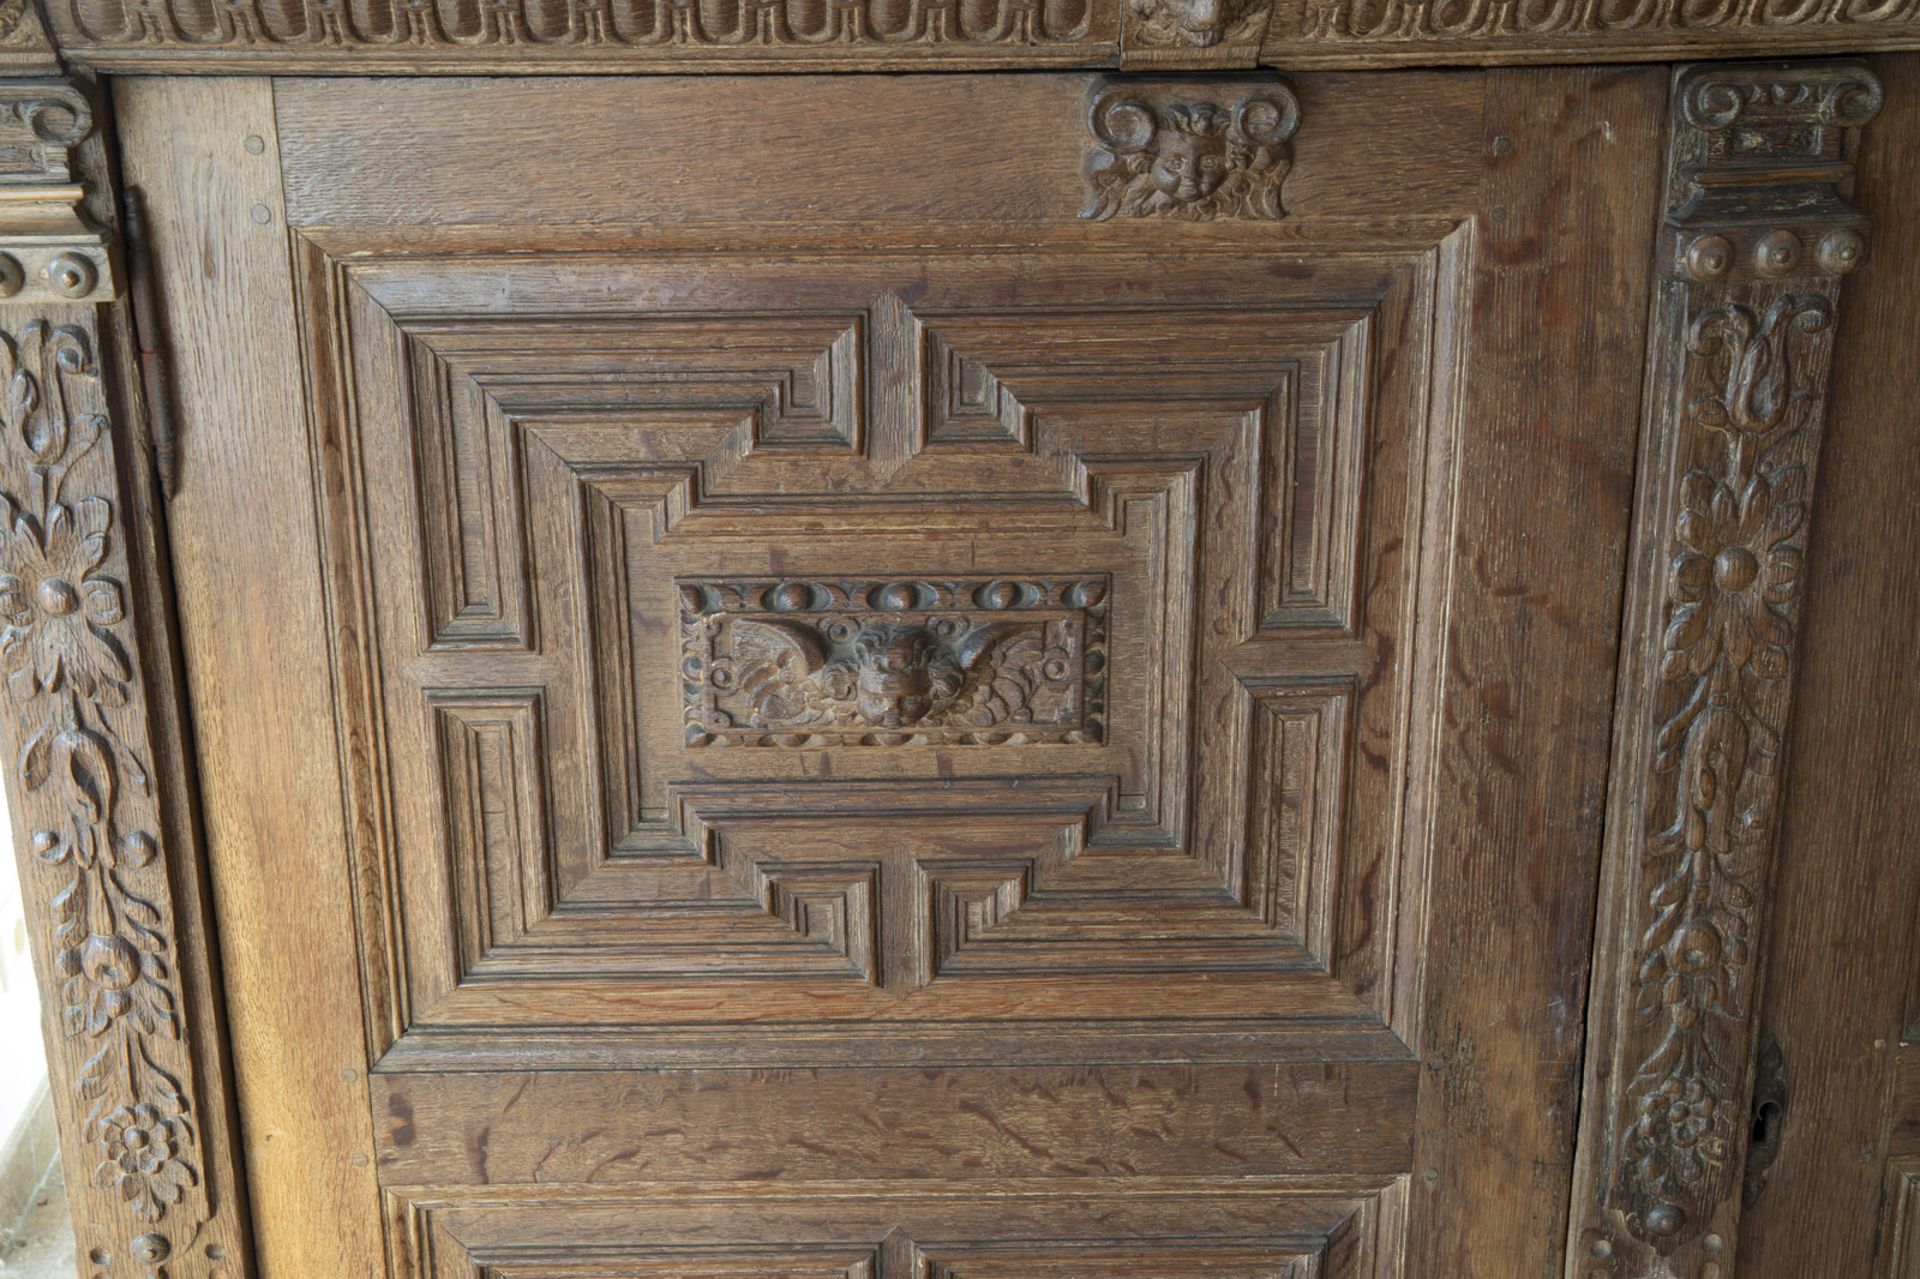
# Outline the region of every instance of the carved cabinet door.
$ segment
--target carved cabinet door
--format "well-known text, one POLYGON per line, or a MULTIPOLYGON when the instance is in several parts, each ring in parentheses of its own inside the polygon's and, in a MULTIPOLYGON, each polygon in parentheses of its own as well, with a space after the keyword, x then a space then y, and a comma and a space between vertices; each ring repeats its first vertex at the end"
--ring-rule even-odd
MULTIPOLYGON (((1610 1275, 1682 1208, 1574 1159, 1650 327, 1694 322, 1701 343, 1749 340, 1662 256, 1755 250, 1661 239, 1671 75, 1657 68, 1119 79, 1086 75, 437 79, 129 79, 114 86, 125 181, 139 190, 173 375, 178 454, 168 511, 246 1179, 263 1274, 349 1278, 1361 1279, 1568 1273, 1570 1206, 1576 1252, 1610 1275)), ((1822 304, 1772 284, 1739 301, 1758 325, 1817 328, 1822 304)), ((1695 398, 1727 384, 1723 363, 1660 373, 1695 398)), ((1650 518, 1716 499, 1682 486, 1650 518)))

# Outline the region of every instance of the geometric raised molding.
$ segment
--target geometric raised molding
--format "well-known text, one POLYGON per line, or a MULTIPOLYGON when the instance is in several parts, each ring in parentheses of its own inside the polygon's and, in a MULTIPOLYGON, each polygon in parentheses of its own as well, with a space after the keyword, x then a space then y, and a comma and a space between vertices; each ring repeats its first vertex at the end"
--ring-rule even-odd
POLYGON ((835 746, 1100 741, 1108 583, 1104 576, 1062 581, 983 577, 958 581, 880 579, 854 582, 804 579, 680 581, 689 746, 835 746))
POLYGON ((1316 266, 1315 293, 1278 303, 1220 255, 1180 256, 1172 326, 1103 292, 1127 256, 1060 252, 952 254, 927 267, 905 253, 737 254, 718 275, 677 254, 626 260, 639 293, 677 299, 666 315, 609 298, 581 314, 569 270, 523 274, 547 292, 493 308, 461 259, 358 256, 306 239, 310 273, 354 308, 352 329, 315 337, 316 369, 370 341, 399 354, 359 380, 345 424, 371 473, 438 474, 384 505, 346 479, 324 509, 370 531, 331 560, 341 606, 464 581, 471 630, 444 607, 383 610, 335 629, 341 660, 369 668, 380 697, 347 701, 347 721, 376 754, 351 765, 371 804, 406 817, 360 824, 353 854, 385 914, 412 921, 401 948, 362 947, 369 985, 413 992, 387 1033, 418 1054, 472 1031, 525 1047, 546 1028, 647 1040, 721 1022, 807 1025, 831 1060, 866 1059, 1011 998, 1038 1034, 1082 1034, 1091 1017, 1144 1035, 1184 1018, 1405 1035, 1420 881, 1399 869, 1419 845, 1399 817, 1417 737, 1407 653, 1428 640, 1413 606, 1424 451, 1451 419, 1428 399, 1427 315, 1454 284, 1435 252, 1316 266), (1023 271, 1071 275, 1044 308, 1011 291, 1023 271), (426 316, 404 309, 423 287, 446 301, 426 316))
POLYGON ((561 1271, 587 1278, 712 1279, 773 1275, 797 1279, 1081 1279, 1088 1274, 1126 1279, 1380 1279, 1398 1273, 1405 1190, 1400 1179, 1367 1178, 1348 1188, 1239 1189, 1222 1194, 1163 1186, 1142 1194, 1103 1183, 1097 1190, 1026 1193, 995 1215, 993 1203, 899 1192, 846 1194, 840 1221, 824 1229, 810 1218, 800 1187, 760 1200, 750 1216, 745 1201, 668 1191, 681 1219, 645 1197, 648 1187, 484 1187, 469 1201, 464 1187, 389 1189, 399 1279, 460 1275, 497 1279, 535 1279, 561 1271), (530 1232, 527 1221, 538 1214, 549 1224, 544 1233, 530 1232), (1082 1208, 1099 1211, 1092 1229, 1075 1215, 1082 1208), (582 1259, 576 1241, 593 1238, 593 1254, 582 1259), (1205 1226, 1182 1234, 1175 1223, 1205 1226))
POLYGON ((1696 67, 1678 73, 1658 314, 1652 335, 1649 439, 1620 687, 1618 771, 1597 943, 1579 1185, 1585 1186, 1570 1239, 1569 1273, 1614 1276, 1732 1271, 1754 1078, 1762 959, 1802 601, 1801 584, 1841 278, 1866 258, 1866 219, 1843 200, 1855 132, 1875 115, 1882 90, 1860 64, 1843 63, 1696 67))

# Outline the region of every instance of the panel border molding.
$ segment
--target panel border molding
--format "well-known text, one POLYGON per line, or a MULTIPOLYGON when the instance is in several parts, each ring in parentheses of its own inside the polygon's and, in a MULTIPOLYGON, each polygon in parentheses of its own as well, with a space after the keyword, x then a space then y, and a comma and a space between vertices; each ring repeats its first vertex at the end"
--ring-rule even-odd
POLYGON ((116 222, 91 88, 69 80, 0 81, 0 375, 0 618, 0 661, 12 710, 0 731, 14 831, 78 1254, 87 1274, 102 1279, 235 1279, 252 1273, 213 963, 206 882, 198 858, 160 546, 157 510, 121 281, 116 222))
POLYGON ((638 1183, 621 1185, 507 1184, 384 1187, 383 1203, 396 1279, 535 1279, 557 1263, 584 1279, 671 1275, 723 1279, 743 1274, 816 1275, 823 1279, 1004 1279, 1096 1273, 1195 1279, 1218 1275, 1289 1279, 1386 1279, 1404 1272, 1401 1236, 1410 1206, 1404 1174, 1224 1181, 1195 1178, 1089 1179, 1067 1184, 1011 1179, 992 1197, 918 1185, 889 1189, 866 1183, 794 1183, 774 1194, 725 1183, 638 1183), (1206 1221, 1199 1232, 1184 1223, 1206 1221))
POLYGON ((1867 219, 1846 201, 1856 136, 1881 106, 1881 85, 1859 62, 1684 66, 1675 72, 1665 220, 1658 236, 1640 486, 1625 619, 1578 1161, 1566 1273, 1588 1279, 1658 1274, 1712 1279, 1733 1274, 1759 1037, 1760 986, 1802 599, 1801 582, 1842 278, 1867 259, 1867 219))

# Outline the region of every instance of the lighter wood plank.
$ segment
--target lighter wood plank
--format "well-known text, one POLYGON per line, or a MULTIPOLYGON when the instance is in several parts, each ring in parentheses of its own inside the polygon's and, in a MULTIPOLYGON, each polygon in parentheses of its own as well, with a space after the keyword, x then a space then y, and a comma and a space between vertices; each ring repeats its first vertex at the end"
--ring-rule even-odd
POLYGON ((269 83, 262 80, 137 80, 117 85, 126 179, 144 193, 164 309, 169 313, 180 435, 180 484, 170 514, 186 671, 194 709, 202 795, 261 1268, 264 1274, 358 1277, 383 1270, 366 1103, 366 1055, 355 973, 353 910, 343 863, 337 777, 319 582, 269 83))

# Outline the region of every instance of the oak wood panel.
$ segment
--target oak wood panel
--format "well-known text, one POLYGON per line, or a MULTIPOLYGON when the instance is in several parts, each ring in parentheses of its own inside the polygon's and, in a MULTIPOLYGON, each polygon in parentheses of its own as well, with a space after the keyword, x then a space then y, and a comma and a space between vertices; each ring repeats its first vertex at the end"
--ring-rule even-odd
POLYGON ((269 85, 261 80, 136 80, 117 83, 128 180, 142 191, 160 292, 169 315, 170 357, 181 429, 178 491, 168 510, 208 845, 259 1257, 264 1273, 371 1275, 381 1251, 364 1075, 368 1059, 349 927, 355 911, 342 859, 338 774, 329 744, 333 735, 302 401, 299 392, 269 85))
MULTIPOLYGON (((538 263, 368 261, 344 249, 337 267, 313 258, 322 298, 343 297, 354 335, 354 416, 368 424, 406 419, 391 325, 485 392, 526 453, 519 472, 528 495, 506 506, 495 527, 519 529, 547 592, 537 630, 546 652, 527 651, 524 635, 466 641, 442 654, 433 619, 424 632, 403 612, 378 622, 380 649, 363 658, 386 670, 385 728, 355 736, 388 742, 395 799, 368 798, 369 810, 390 809, 391 853, 369 845, 368 864, 400 866, 395 888, 410 904, 384 908, 409 919, 408 966, 369 979, 403 988, 418 1020, 448 1026, 536 1026, 546 1023, 783 1023, 793 1019, 795 963, 809 962, 808 1017, 871 1023, 849 1028, 847 1042, 889 1034, 880 1022, 989 1018, 1075 1022, 1094 1016, 1121 1023, 1180 1014, 1222 1017, 1311 1012, 1352 1017, 1368 1002, 1383 1001, 1397 1033, 1409 1035, 1411 950, 1395 951, 1396 937, 1420 935, 1415 887, 1399 868, 1410 852, 1393 806, 1408 739, 1400 726, 1410 686, 1370 655, 1418 650, 1401 601, 1412 560, 1401 553, 1404 526, 1423 499, 1408 470, 1423 435, 1431 361, 1422 348, 1437 287, 1431 260, 1389 266, 1366 261, 1303 272, 1299 260, 1277 261, 1271 267, 1321 292, 1354 287, 1383 290, 1376 314, 1293 306, 1266 314, 1243 306, 1227 315, 1197 309, 1220 294, 1247 259, 1197 259, 1168 281, 1145 287, 1131 257, 1023 255, 984 260, 954 254, 930 262, 875 252, 839 259, 737 256, 716 272, 717 257, 647 263, 576 256, 559 270, 538 263), (625 692, 633 673, 672 669, 659 658, 683 642, 661 625, 674 606, 646 602, 673 583, 710 594, 689 571, 716 572, 783 564, 786 572, 753 589, 814 581, 811 591, 841 590, 840 578, 795 573, 806 564, 869 563, 874 536, 889 538, 887 573, 905 576, 897 588, 884 573, 858 590, 908 590, 913 577, 964 561, 991 570, 962 588, 970 600, 1000 582, 1006 565, 1047 564, 1066 545, 1083 571, 1113 570, 1113 658, 1103 654, 1105 739, 1041 754, 985 742, 947 755, 919 751, 917 737, 899 749, 844 756, 844 763, 785 744, 745 756, 664 716, 630 742, 632 716, 680 697, 651 674, 625 692), (651 297, 672 297, 709 329, 734 311, 750 317, 774 306, 833 316, 802 347, 809 351, 835 333, 872 334, 848 347, 845 359, 891 360, 894 326, 913 343, 951 341, 1039 412, 1031 446, 954 439, 930 410, 917 444, 901 410, 874 405, 857 447, 884 461, 877 469, 841 444, 809 446, 807 469, 785 479, 777 441, 800 425, 769 424, 745 458, 734 457, 735 419, 724 413, 714 425, 640 434, 641 425, 543 425, 561 411, 622 415, 633 410, 604 407, 629 394, 659 398, 649 381, 610 391, 650 372, 651 353, 680 350, 668 321, 627 319, 616 308, 651 297), (549 853, 530 846, 507 854, 526 871, 472 883, 490 894, 531 873, 530 902, 493 921, 493 942, 467 940, 463 966, 442 967, 461 920, 493 915, 433 854, 435 780, 416 765, 435 753, 402 715, 424 685, 436 697, 495 684, 540 706, 549 742, 566 742, 604 722, 575 758, 549 749, 544 765, 555 800, 540 802, 556 841, 549 853), (1363 665, 1331 668, 1321 678, 1339 723, 1350 715, 1374 759, 1349 782, 1338 768, 1323 771, 1324 798, 1304 810, 1327 831, 1339 827, 1340 848, 1307 854, 1271 905, 1258 905, 1276 871, 1250 853, 1240 811, 1249 790, 1239 781, 1244 733, 1231 691, 1194 731, 1187 728, 1185 672, 1196 651, 1211 670, 1226 651, 1252 652, 1244 678, 1266 707, 1284 709, 1310 691, 1287 637, 1349 632, 1359 641, 1344 659, 1363 665), (1256 463, 1237 440, 1247 396, 1269 395, 1277 375, 1301 400, 1294 446, 1347 459, 1321 479, 1297 473, 1289 486, 1300 506, 1341 526, 1325 536, 1348 549, 1328 558, 1346 576, 1324 580, 1316 568, 1300 604, 1272 586, 1271 612, 1250 608, 1259 558, 1247 555, 1254 528, 1273 518, 1211 479, 1160 512, 1154 458, 1171 445, 1177 460, 1200 448, 1219 449, 1215 473, 1227 478, 1256 463), (601 602, 571 583, 584 553, 589 579, 602 571, 593 548, 596 507, 560 519, 568 484, 591 484, 615 495, 663 463, 703 459, 699 490, 652 532, 637 524, 621 535, 635 541, 614 563, 646 564, 646 580, 621 567, 617 596, 601 602), (937 914, 908 934, 899 931, 915 911, 895 877, 916 864, 944 885, 950 872, 924 869, 970 861, 985 878, 968 894, 1001 884, 1011 894, 990 919, 998 944, 947 954, 937 914), (1057 466, 1097 439, 1101 460, 1089 467, 1094 512, 1117 500, 1140 507, 1117 537, 1056 500, 1057 466), (822 936, 826 949, 798 951, 783 893, 836 903, 860 937, 822 936), (1189 846, 1259 912, 1285 911, 1245 928, 1207 904, 1208 881, 1181 869, 1189 846), (1178 338, 1159 339, 1136 320, 1116 343, 1109 325, 1133 291, 1188 313, 1178 338), (569 652, 584 624, 618 660, 604 669, 596 699, 582 699, 565 673, 583 662, 569 652), (900 813, 921 813, 921 848, 904 863, 878 846, 856 854, 845 849, 850 831, 896 840, 900 813), (1322 369, 1314 352, 1329 341, 1363 361, 1373 344, 1394 355, 1376 387, 1364 391, 1338 358, 1322 369), (1111 418, 1146 395, 1179 390, 1193 407, 1166 405, 1144 433, 1111 418), (725 943, 716 940, 717 910, 737 897, 736 881, 759 885, 765 911, 735 912, 725 943), (567 311, 576 317, 544 331, 529 320, 490 325, 463 313, 472 306, 489 315, 504 304, 537 316, 567 311), (1112 370, 1116 353, 1154 357, 1158 371, 1138 388, 1112 370), (1363 526, 1339 472, 1367 469, 1370 512, 1363 526), (981 310, 1015 294, 1017 288, 1052 301, 1028 321, 1020 310, 981 310), (1210 598, 1222 621, 1196 632, 1184 617, 1192 598, 1210 598), (789 526, 807 529, 814 545, 765 557, 758 542, 780 547, 789 526), (1217 781, 1189 796, 1184 776, 1189 749, 1217 781), (1006 768, 1036 769, 1021 782, 1026 799, 1006 795, 997 777, 1006 768), (1120 790, 1106 799, 1083 779, 1117 767, 1120 790), (578 762, 606 752, 612 770, 603 781, 581 772, 578 762), (888 291, 901 278, 909 279, 919 320, 888 291), (1276 984, 1262 976, 1273 962, 1290 963, 1300 978, 1276 984), (1213 555, 1203 567, 1189 565, 1197 525, 1213 555), (605 827, 579 824, 599 807, 594 788, 607 790, 605 827), (953 796, 969 794, 967 830, 953 826, 953 796), (1272 948, 1274 929, 1301 948, 1294 959, 1272 948), (1009 880, 1038 847, 1069 841, 1009 880), (1199 407, 1222 394, 1232 407, 1225 418, 1199 407), (941 782, 926 796, 899 788, 938 776, 941 782), (808 891, 797 887, 801 860, 817 866, 808 891), (943 980, 918 952, 931 936, 943 980), (585 305, 604 309, 603 332, 586 324, 585 305), (1326 804, 1351 791, 1345 819, 1336 818, 1326 804), (1364 671, 1365 691, 1356 697, 1337 690, 1364 671), (710 850, 689 859, 688 838, 713 839, 710 850), (590 522, 585 544, 567 525, 582 517, 590 522), (569 368, 582 382, 576 395, 559 380, 569 368), (1310 976, 1337 962, 1336 983, 1310 976), (1086 368, 1103 371, 1098 392, 1085 380, 1086 368), (1148 859, 1150 847, 1165 840, 1174 851, 1148 859), (1255 631, 1271 631, 1263 645, 1242 642, 1255 631), (538 979, 543 996, 533 1000, 523 983, 538 979), (835 979, 851 963, 859 980, 835 979), (785 847, 768 862, 769 840, 785 847), (996 517, 991 504, 1010 502, 996 517)), ((350 427, 340 450, 366 475, 407 472, 406 436, 350 427)), ((441 522, 393 505, 341 512, 344 525, 364 519, 386 557, 441 522)), ((340 598, 395 598, 417 580, 419 569, 376 556, 370 568, 380 586, 360 584, 349 561, 340 598)), ((712 393, 676 374, 670 388, 690 408, 712 393)), ((1291 453, 1261 425, 1257 449, 1279 449, 1275 464, 1284 470, 1291 453)), ((321 326, 340 303, 321 301, 313 310, 321 326)), ((737 334, 747 321, 732 318, 720 327, 737 334)), ((1294 847, 1303 835, 1283 835, 1279 848, 1294 847)))
POLYGON ((1649 349, 1648 405, 1625 619, 1614 764, 1595 966, 1569 1269, 1591 1276, 1722 1272, 1734 1268, 1751 1109, 1771 1088, 1756 1014, 1762 956, 1752 941, 1766 926, 1782 773, 1778 762, 1792 707, 1800 566, 1812 523, 1807 496, 1817 466, 1841 279, 1866 255, 1866 222, 1841 194, 1855 137, 1881 106, 1881 88, 1858 63, 1683 67, 1675 73, 1665 220, 1654 249, 1660 277, 1649 349))
POLYGON ((1895 1237, 1897 1195, 1883 1202, 1883 1188, 1902 1184, 1886 1157, 1920 1154, 1920 1088, 1915 1087, 1912 990, 1920 965, 1914 921, 1920 917, 1920 871, 1911 842, 1920 807, 1911 779, 1920 773, 1920 694, 1909 674, 1920 660, 1920 588, 1901 566, 1920 553, 1920 514, 1911 498, 1920 482, 1911 411, 1920 383, 1909 354, 1920 274, 1913 192, 1920 181, 1920 59, 1876 58, 1886 106, 1865 135, 1856 160, 1855 201, 1873 221, 1874 255, 1849 281, 1842 299, 1818 489, 1818 525, 1807 557, 1801 693, 1791 732, 1785 822, 1778 854, 1762 1030, 1780 1041, 1789 1085, 1781 1140, 1761 1198, 1742 1223, 1740 1274, 1773 1279, 1810 1273, 1867 1274, 1895 1237))
POLYGON ((1920 1272, 1920 1159, 1891 1159, 1885 1167, 1882 1214, 1878 1237, 1879 1263, 1874 1272, 1876 1279, 1911 1279, 1920 1272))
MULTIPOLYGON (((421 226, 696 224, 771 218, 789 236, 823 235, 839 245, 877 225, 911 228, 978 222, 989 236, 1049 224, 1073 232, 1088 195, 1082 174, 1092 76, 735 79, 366 81, 346 96, 329 80, 277 81, 289 218, 294 225, 421 226), (403 118, 408 145, 394 146, 396 122, 403 118), (389 157, 379 169, 362 161, 372 152, 389 157)), ((1292 139, 1293 165, 1284 185, 1289 217, 1271 231, 1316 218, 1450 217, 1473 208, 1480 166, 1480 84, 1470 76, 1413 74, 1385 82, 1363 76, 1321 75, 1293 82, 1307 126, 1292 139), (1366 164, 1356 164, 1348 139, 1366 137, 1366 164), (1379 173, 1394 173, 1392 199, 1382 201, 1379 173)), ((1085 230, 1086 239, 1110 243, 1128 229, 1124 219, 1085 230)))
POLYGON ((1475 223, 1477 254, 1471 336, 1475 374, 1461 389, 1469 428, 1458 444, 1448 621, 1432 821, 1436 846, 1472 850, 1448 872, 1447 895, 1461 906, 1437 921, 1430 954, 1439 972, 1476 974, 1471 987, 1440 980, 1429 988, 1424 1054, 1433 1085, 1423 1092, 1415 1190, 1411 1275, 1544 1274, 1557 1269, 1567 1211, 1597 858, 1600 845, 1623 555, 1627 544, 1652 220, 1666 94, 1659 71, 1493 72, 1482 140, 1488 175, 1475 223), (1580 176, 1605 171, 1617 180, 1590 188, 1580 176), (1562 184, 1579 184, 1583 198, 1566 201, 1562 184))
POLYGON ((381 1175, 387 1183, 514 1187, 548 1184, 611 1186, 628 1183, 895 1181, 950 1184, 956 1179, 1279 1177, 1397 1176, 1408 1167, 1418 1067, 1402 1061, 1332 1065, 1233 1064, 921 1069, 895 1072, 839 1069, 665 1072, 498 1072, 459 1074, 382 1071, 373 1082, 381 1175), (793 1118, 805 1112, 858 1118, 817 1130, 793 1118))
MULTIPOLYGON (((1062 1273, 1359 1275, 1430 1274, 1543 1273, 1558 1258, 1641 348, 1661 85, 1658 73, 1296 77, 1302 114, 1279 222, 1081 221, 1091 79, 279 84, 275 97, 294 251, 255 278, 275 325, 241 349, 307 374, 313 453, 234 429, 222 465, 273 500, 305 481, 320 518, 252 549, 312 660, 331 641, 340 771, 201 753, 233 789, 301 796, 325 816, 282 847, 325 873, 295 886, 232 866, 227 916, 311 956, 258 983, 251 1034, 325 1026, 306 1062, 266 1066, 262 1119, 338 1103, 337 1048, 371 1049, 391 1267, 408 1276, 628 1275, 718 1273, 1062 1273), (898 697, 823 627, 833 609, 929 625, 963 596, 1000 626, 1017 603, 1106 651, 1098 728, 1048 702, 1068 741, 948 721, 949 702, 882 726, 826 680, 898 697), (805 731, 713 720, 749 712, 698 665, 683 690, 666 673, 744 626, 812 687, 805 731), (1245 831, 1261 846, 1333 849, 1269 863, 1239 857, 1245 831), (295 274, 301 335, 285 332, 285 271, 295 274), (1046 892, 1065 871, 1085 877, 1065 910, 1046 892)), ((374 1265, 353 1177, 274 1247, 374 1265)), ((200 615, 206 670, 249 669, 237 637, 200 615)), ((305 1151, 322 1163, 365 1148, 359 1123, 336 1118, 305 1151)), ((263 695, 208 676, 198 694, 257 717, 263 695)), ((309 1186, 297 1162, 258 1172, 289 1205, 309 1186)), ((205 510, 183 557, 226 556, 205 510)), ((1044 677, 1095 704, 1086 663, 1044 677)), ((248 321, 245 306, 209 316, 207 343, 248 321)), ((317 696, 286 721, 319 742, 317 696)))

